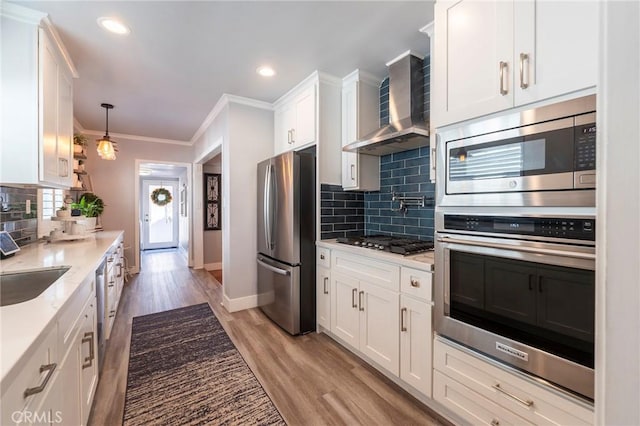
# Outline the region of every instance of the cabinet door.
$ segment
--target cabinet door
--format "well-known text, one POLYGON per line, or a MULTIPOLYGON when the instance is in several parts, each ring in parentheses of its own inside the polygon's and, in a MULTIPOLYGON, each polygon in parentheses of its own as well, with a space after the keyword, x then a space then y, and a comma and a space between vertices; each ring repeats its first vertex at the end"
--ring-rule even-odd
POLYGON ((57 167, 58 183, 70 187, 72 183, 73 127, 73 88, 72 77, 63 72, 59 67, 58 80, 58 115, 57 154, 57 167))
POLYGON ((560 267, 550 268, 538 268, 538 325, 547 329, 588 342, 594 342, 595 305, 595 281, 593 272, 586 271, 580 275, 574 270, 566 270, 560 267))
POLYGON ((296 148, 315 142, 316 138, 316 86, 314 84, 297 97, 295 101, 295 125, 293 129, 293 136, 294 144, 296 148))
POLYGON ((433 122, 437 127, 513 107, 513 89, 511 80, 513 51, 513 3, 505 1, 479 1, 469 0, 455 1, 436 1, 435 8, 435 83, 434 92, 435 96, 432 102, 433 122))
POLYGON ((399 293, 361 281, 358 297, 358 304, 360 315, 360 349, 364 354, 389 371, 397 376, 399 376, 399 293))
POLYGON ((346 343, 357 349, 359 345, 359 322, 358 299, 358 281, 354 278, 342 275, 332 270, 331 277, 331 309, 331 332, 346 343))
POLYGON ((331 291, 330 270, 324 267, 317 266, 316 298, 317 325, 329 330, 331 329, 331 291))
MULTIPOLYGON (((354 80, 351 84, 343 85, 342 92, 342 146, 347 145, 357 139, 357 108, 358 82, 354 80)), ((358 159, 358 154, 354 153, 342 152, 342 185, 344 189, 356 188, 358 185, 357 175, 358 159)))
POLYGON ((521 105, 595 86, 597 81, 597 68, 598 64, 595 45, 598 46, 598 2, 542 1, 515 1, 514 12, 515 21, 514 64, 515 79, 514 83, 515 105, 521 105))
POLYGON ((82 323, 78 339, 81 366, 80 395, 81 404, 80 402, 81 420, 83 425, 87 424, 98 379, 97 337, 97 329, 96 322, 97 318, 96 305, 96 300, 94 297, 89 303, 81 319, 82 323))
POLYGON ((486 310, 501 316, 522 322, 532 324, 536 324, 536 294, 535 290, 536 268, 525 265, 521 262, 503 259, 499 261, 485 260, 485 287, 486 310))
POLYGON ((432 326, 431 305, 425 302, 414 299, 405 295, 400 295, 401 310, 400 356, 400 378, 418 390, 427 397, 431 397, 432 365, 432 326))
POLYGON ((39 113, 41 117, 40 150, 40 180, 44 182, 58 183, 58 156, 57 145, 58 123, 58 101, 59 97, 58 92, 58 73, 59 71, 56 54, 52 44, 44 31, 40 29, 39 34, 39 57, 40 65, 39 69, 40 93, 40 98, 39 113))
POLYGON ((277 109, 274 114, 274 152, 276 155, 292 149, 291 129, 292 127, 292 118, 293 109, 291 104, 286 104, 277 109))
POLYGON ((81 367, 82 363, 81 356, 81 345, 80 340, 82 337, 79 332, 72 342, 72 346, 63 360, 59 368, 57 383, 59 384, 60 389, 64 389, 61 396, 61 410, 65 424, 76 425, 81 425, 81 412, 80 381, 81 367))

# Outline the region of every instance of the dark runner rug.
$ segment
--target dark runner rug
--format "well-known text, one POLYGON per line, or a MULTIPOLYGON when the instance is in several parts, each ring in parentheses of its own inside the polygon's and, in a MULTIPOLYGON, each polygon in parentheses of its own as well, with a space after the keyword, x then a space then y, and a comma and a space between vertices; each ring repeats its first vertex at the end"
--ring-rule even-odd
POLYGON ((210 424, 285 425, 284 420, 228 336, 208 305, 206 303, 133 318, 123 425, 199 425, 210 424))

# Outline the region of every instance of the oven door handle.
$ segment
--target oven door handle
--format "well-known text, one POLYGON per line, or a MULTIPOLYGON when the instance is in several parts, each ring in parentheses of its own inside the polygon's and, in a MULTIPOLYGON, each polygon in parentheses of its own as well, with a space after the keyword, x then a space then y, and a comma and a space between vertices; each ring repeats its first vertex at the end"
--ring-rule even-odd
POLYGON ((437 237, 437 242, 448 243, 455 243, 464 245, 468 245, 508 250, 525 252, 560 256, 580 259, 595 260, 595 254, 570 251, 557 250, 541 248, 536 248, 521 246, 516 246, 483 241, 474 241, 454 238, 447 236, 437 237))

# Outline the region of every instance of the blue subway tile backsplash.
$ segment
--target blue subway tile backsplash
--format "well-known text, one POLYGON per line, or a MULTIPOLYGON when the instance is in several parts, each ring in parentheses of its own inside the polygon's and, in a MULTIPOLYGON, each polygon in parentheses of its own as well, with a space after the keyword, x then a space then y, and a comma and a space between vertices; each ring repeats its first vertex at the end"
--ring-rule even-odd
POLYGON ((435 193, 435 185, 429 181, 429 150, 415 149, 381 157, 381 169, 388 165, 394 165, 390 176, 380 178, 380 192, 368 192, 364 194, 365 212, 365 231, 366 235, 380 234, 432 240, 434 235, 433 214, 434 216, 433 201, 435 193), (406 212, 397 211, 400 203, 392 201, 393 193, 403 196, 426 196, 426 207, 409 206, 406 212), (427 165, 423 171, 422 165, 427 165))
POLYGON ((365 215, 364 202, 364 194, 361 192, 345 192, 340 185, 331 185, 322 183, 321 186, 321 212, 320 223, 321 239, 329 239, 333 238, 364 235, 364 219, 365 215))

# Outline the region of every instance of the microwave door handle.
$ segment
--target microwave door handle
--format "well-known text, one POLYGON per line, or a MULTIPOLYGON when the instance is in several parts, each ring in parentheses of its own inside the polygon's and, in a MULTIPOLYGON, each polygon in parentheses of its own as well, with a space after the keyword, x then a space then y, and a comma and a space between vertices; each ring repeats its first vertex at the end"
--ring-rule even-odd
POLYGON ((560 256, 572 258, 591 260, 595 260, 595 254, 574 252, 570 252, 566 251, 540 248, 533 248, 521 246, 516 246, 482 241, 480 242, 454 238, 446 236, 437 238, 437 242, 450 243, 455 243, 463 245, 468 245, 486 247, 508 250, 543 254, 560 256))

